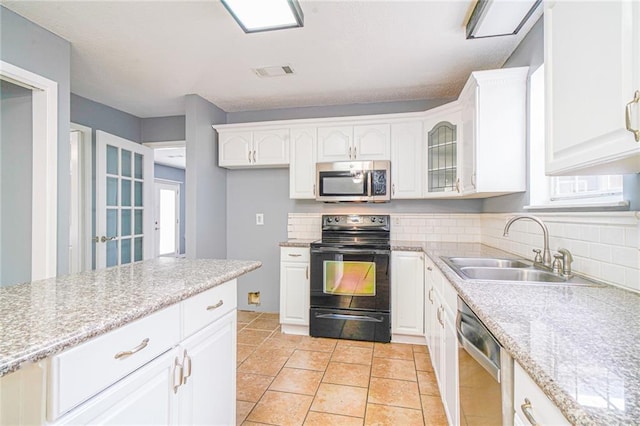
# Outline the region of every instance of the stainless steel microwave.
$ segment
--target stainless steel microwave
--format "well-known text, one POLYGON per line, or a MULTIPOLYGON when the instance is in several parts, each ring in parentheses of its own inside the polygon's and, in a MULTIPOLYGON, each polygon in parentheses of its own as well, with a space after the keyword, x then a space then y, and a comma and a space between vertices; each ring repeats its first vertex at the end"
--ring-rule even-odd
POLYGON ((316 200, 326 202, 388 202, 390 198, 390 161, 354 161, 352 162, 332 162, 316 164, 316 185, 317 191, 316 200))

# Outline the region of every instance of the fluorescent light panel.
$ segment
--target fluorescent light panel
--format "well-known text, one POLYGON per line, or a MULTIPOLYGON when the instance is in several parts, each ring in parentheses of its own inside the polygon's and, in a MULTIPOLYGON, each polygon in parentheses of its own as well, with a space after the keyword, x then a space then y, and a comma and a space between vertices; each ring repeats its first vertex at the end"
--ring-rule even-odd
POLYGON ((298 27, 303 27, 303 14, 297 0, 220 0, 245 32, 256 32, 298 27))
POLYGON ((474 38, 481 38, 516 34, 520 30, 542 0, 478 0, 467 25, 467 39, 474 38))

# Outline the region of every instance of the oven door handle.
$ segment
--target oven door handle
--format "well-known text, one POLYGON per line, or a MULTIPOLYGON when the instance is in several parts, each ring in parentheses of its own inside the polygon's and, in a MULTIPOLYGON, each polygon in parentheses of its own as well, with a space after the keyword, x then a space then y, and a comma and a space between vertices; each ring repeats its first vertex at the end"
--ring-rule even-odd
POLYGON ((347 320, 351 320, 371 322, 375 322, 382 323, 383 319, 371 317, 372 316, 361 315, 337 314, 316 314, 316 318, 323 319, 347 320))
POLYGON ((375 254, 388 255, 392 251, 381 249, 382 250, 372 249, 367 249, 345 248, 319 247, 321 248, 312 248, 310 253, 326 253, 345 254, 349 254, 368 255, 375 254))

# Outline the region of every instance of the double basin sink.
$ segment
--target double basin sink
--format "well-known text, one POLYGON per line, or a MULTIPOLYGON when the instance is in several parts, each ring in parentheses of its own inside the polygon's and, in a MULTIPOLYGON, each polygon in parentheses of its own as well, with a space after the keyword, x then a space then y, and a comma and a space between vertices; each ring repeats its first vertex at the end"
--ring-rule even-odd
POLYGON ((590 286, 599 287, 605 285, 576 275, 569 277, 558 275, 528 261, 513 259, 478 257, 440 257, 446 264, 464 280, 476 280, 506 282, 514 282, 520 284, 549 285, 590 286))

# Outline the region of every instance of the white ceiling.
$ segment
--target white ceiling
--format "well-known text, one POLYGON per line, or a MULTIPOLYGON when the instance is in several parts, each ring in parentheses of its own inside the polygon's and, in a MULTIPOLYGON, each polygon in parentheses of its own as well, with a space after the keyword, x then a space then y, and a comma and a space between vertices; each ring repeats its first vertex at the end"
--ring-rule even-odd
POLYGON ((296 107, 457 97, 471 70, 500 68, 536 20, 532 18, 518 35, 466 41, 464 25, 474 0, 418 1, 384 0, 300 1, 305 23, 302 28, 245 35, 219 1, 2 1, 2 5, 71 42, 71 86, 74 93, 141 117, 154 117, 184 114, 184 94, 198 94, 228 112, 296 107), (289 64, 295 71, 294 76, 259 78, 251 68, 289 64))

